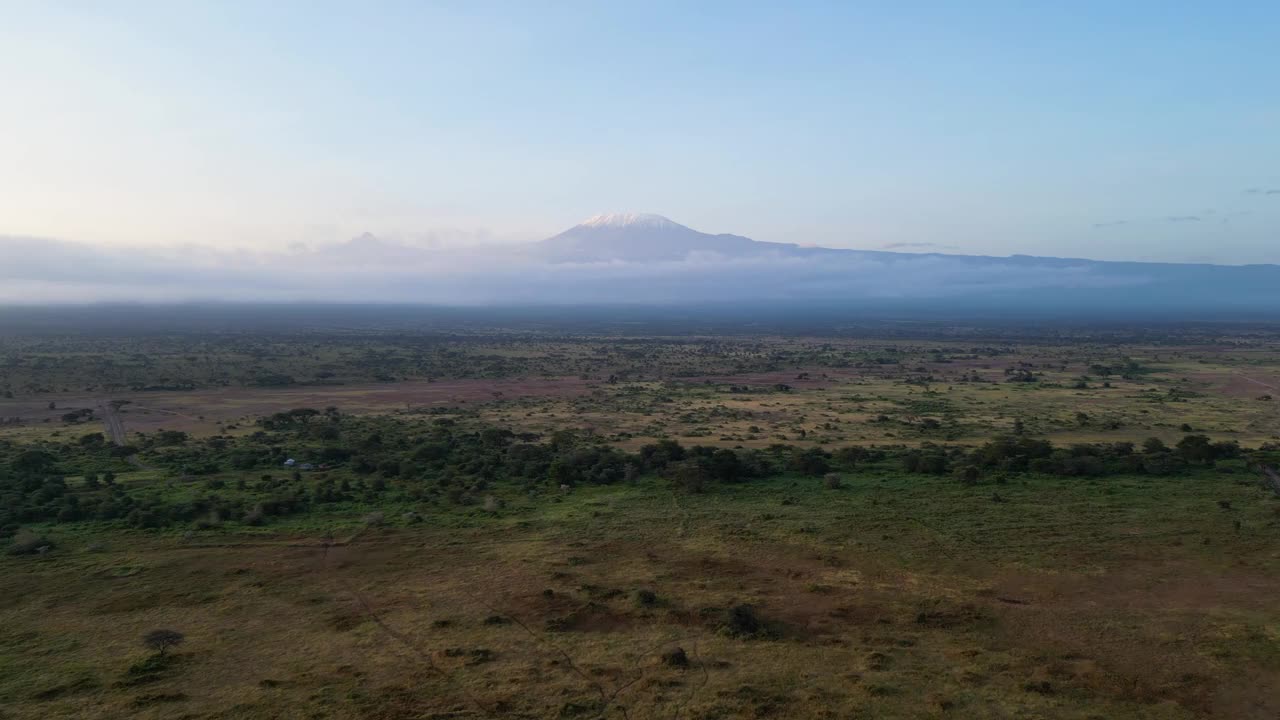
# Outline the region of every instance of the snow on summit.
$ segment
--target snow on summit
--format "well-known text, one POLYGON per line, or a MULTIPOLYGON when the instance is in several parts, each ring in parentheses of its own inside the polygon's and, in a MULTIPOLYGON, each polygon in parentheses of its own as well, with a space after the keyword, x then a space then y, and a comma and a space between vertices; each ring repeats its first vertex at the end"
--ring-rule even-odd
POLYGON ((614 228, 632 227, 655 228, 674 228, 682 226, 661 215, 649 213, 609 213, 596 215, 580 223, 580 227, 601 228, 609 227, 614 228))

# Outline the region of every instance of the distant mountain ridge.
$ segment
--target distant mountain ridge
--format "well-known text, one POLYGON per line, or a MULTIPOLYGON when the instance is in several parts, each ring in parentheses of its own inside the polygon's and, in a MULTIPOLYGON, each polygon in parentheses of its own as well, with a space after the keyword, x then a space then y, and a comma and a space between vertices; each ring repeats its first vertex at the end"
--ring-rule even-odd
POLYGON ((1280 312, 1280 265, 1235 266, 1097 260, 1019 255, 1005 257, 824 248, 754 240, 740 235, 703 233, 656 214, 616 213, 594 216, 565 231, 528 247, 529 258, 549 268, 576 267, 573 286, 556 287, 555 294, 560 301, 692 302, 765 300, 850 303, 942 303, 939 307, 1051 309, 1057 312, 1146 309, 1164 311, 1205 309, 1280 312))
POLYGON ((789 244, 760 242, 739 235, 702 233, 657 214, 610 213, 594 216, 563 232, 536 244, 535 256, 549 262, 600 262, 617 261, 642 262, 683 260, 693 253, 715 253, 730 257, 797 250, 798 246, 789 244))
POLYGON ((533 257, 550 262, 642 262, 660 260, 679 261, 697 253, 714 253, 729 258, 774 255, 805 257, 828 255, 859 256, 877 260, 910 259, 937 257, 960 261, 1045 264, 1092 265, 1119 267, 1280 267, 1272 264, 1238 265, 1217 265, 1210 263, 1181 263, 1138 261, 1113 261, 1018 254, 1007 256, 991 256, 933 252, 921 253, 835 248, 756 240, 735 234, 712 234, 698 231, 658 214, 648 213, 608 213, 594 216, 556 235, 533 244, 533 257))
POLYGON ((640 305, 689 306, 700 303, 735 307, 782 308, 802 314, 817 308, 837 308, 842 312, 905 312, 924 317, 962 313, 1109 317, 1119 315, 1157 317, 1280 317, 1280 266, 1117 262, 1019 255, 1000 257, 824 248, 754 240, 740 235, 703 233, 656 214, 616 214, 598 215, 543 241, 523 244, 473 244, 458 246, 385 240, 366 234, 341 243, 271 252, 222 251, 201 247, 119 248, 20 236, 0 236, 0 299, 26 304, 36 302, 256 299, 436 303, 444 305, 640 305))

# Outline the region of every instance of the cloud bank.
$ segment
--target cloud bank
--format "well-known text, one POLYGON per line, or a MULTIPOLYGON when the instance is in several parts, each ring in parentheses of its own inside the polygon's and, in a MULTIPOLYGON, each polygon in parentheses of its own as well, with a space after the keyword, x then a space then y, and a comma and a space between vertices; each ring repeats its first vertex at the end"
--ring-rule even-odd
POLYGON ((363 301, 474 305, 513 303, 671 303, 746 300, 866 298, 871 299, 937 298, 1017 290, 1111 288, 1142 285, 1151 279, 1139 269, 1101 272, 1099 262, 1023 258, 990 258, 824 250, 764 253, 740 258, 704 251, 691 252, 677 260, 646 261, 548 262, 538 256, 536 245, 459 249, 384 240, 367 234, 342 243, 316 246, 296 246, 284 251, 227 250, 194 245, 159 248, 106 248, 70 241, 0 235, 0 303, 77 303, 101 301, 363 301))

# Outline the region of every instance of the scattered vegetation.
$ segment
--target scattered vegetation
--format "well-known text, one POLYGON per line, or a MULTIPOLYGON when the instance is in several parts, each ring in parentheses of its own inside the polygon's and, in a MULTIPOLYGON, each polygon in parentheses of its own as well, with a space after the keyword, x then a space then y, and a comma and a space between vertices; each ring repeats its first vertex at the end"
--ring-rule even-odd
POLYGON ((1100 331, 1056 337, 955 331, 863 337, 549 335, 526 331, 146 337, 4 338, 0 343, 0 540, 0 705, 8 717, 138 716, 587 717, 814 717, 1275 718, 1280 668, 1274 599, 1280 594, 1274 469, 1280 462, 1274 403, 1258 400, 1280 374, 1275 335, 1243 327, 1100 331))

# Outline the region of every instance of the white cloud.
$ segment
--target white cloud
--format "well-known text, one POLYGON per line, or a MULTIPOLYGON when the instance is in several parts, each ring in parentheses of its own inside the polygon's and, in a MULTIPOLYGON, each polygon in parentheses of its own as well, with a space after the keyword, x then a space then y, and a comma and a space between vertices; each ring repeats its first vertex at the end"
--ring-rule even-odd
POLYGON ((546 263, 538 260, 532 246, 439 247, 429 242, 393 241, 366 235, 343 242, 316 246, 296 245, 281 251, 226 250, 194 245, 163 247, 105 248, 74 242, 23 237, 0 237, 0 302, 80 302, 104 300, 282 300, 379 301, 472 304, 512 302, 674 302, 825 298, 929 298, 1036 288, 1102 288, 1144 284, 1148 279, 1141 271, 1101 271, 1098 264, 1016 258, 1004 259, 846 252, 774 253, 737 258, 699 251, 678 260, 643 262, 546 263))

